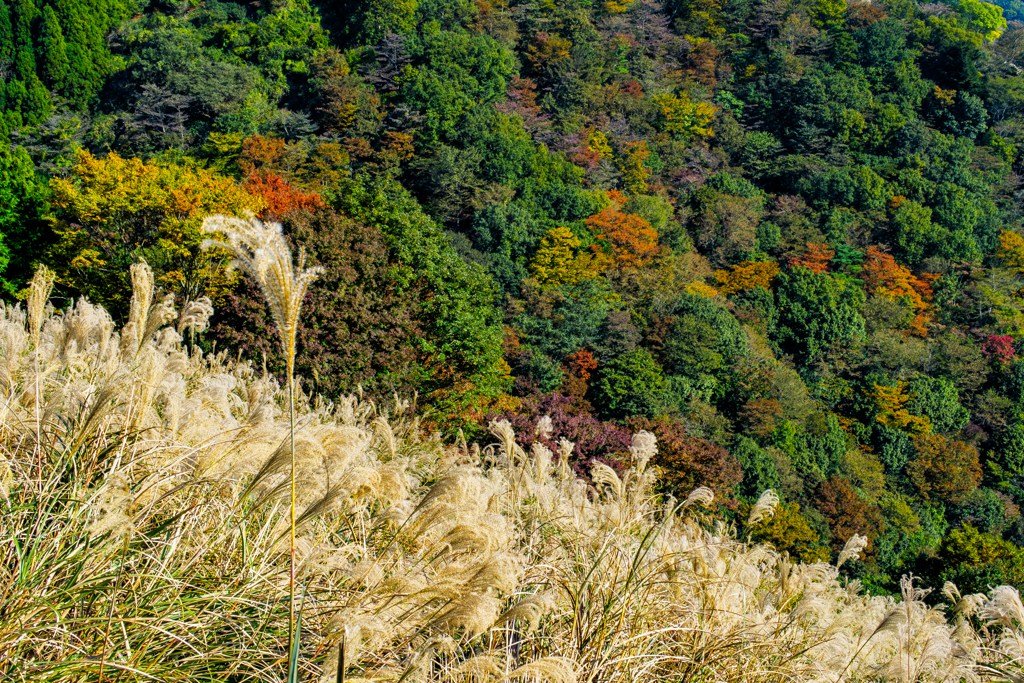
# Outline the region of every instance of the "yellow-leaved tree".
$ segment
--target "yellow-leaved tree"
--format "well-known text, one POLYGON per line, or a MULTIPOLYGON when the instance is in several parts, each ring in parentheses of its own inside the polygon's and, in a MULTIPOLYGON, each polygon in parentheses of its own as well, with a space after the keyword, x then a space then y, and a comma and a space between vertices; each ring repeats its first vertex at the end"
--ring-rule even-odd
POLYGON ((687 93, 677 95, 670 93, 655 95, 654 99, 660 110, 664 130, 675 138, 684 141, 690 141, 696 138, 710 137, 714 134, 711 128, 717 109, 714 105, 704 102, 693 102, 687 93))
POLYGON ((1002 260, 1006 266, 1018 274, 1024 274, 1024 237, 1017 233, 1009 231, 1002 231, 1000 235, 1000 246, 995 255, 1002 260))
POLYGON ((143 260, 151 266, 158 286, 189 301, 207 295, 215 299, 231 285, 232 279, 222 266, 226 255, 219 251, 203 252, 202 218, 210 214, 244 215, 248 212, 259 213, 265 208, 265 200, 244 190, 232 179, 195 166, 147 163, 135 158, 125 159, 114 153, 102 159, 82 150, 69 178, 51 180, 54 212, 53 227, 58 239, 46 257, 63 285, 116 313, 124 310, 130 288, 129 266, 143 260))
POLYGON ((608 264, 608 259, 603 254, 579 253, 580 241, 568 227, 561 226, 549 230, 542 239, 537 252, 529 267, 532 276, 541 286, 557 286, 576 283, 597 277, 608 264))
POLYGON ((927 416, 912 415, 905 406, 910 401, 911 397, 907 391, 905 382, 898 382, 896 386, 887 386, 874 383, 869 395, 874 400, 876 407, 876 421, 887 427, 915 435, 931 433, 932 429, 931 421, 927 416))
POLYGON ((718 270, 714 272, 714 277, 720 284, 719 291, 723 294, 728 295, 760 287, 769 289, 773 280, 780 272, 779 265, 774 261, 759 262, 745 261, 740 264, 731 266, 730 270, 718 270))

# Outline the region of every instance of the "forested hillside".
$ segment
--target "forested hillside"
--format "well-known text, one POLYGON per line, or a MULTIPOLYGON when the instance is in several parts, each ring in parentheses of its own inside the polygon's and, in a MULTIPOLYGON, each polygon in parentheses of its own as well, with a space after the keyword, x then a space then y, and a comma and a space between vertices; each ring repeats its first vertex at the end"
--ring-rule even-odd
POLYGON ((743 535, 807 561, 834 559, 854 532, 870 538, 864 558, 843 563, 843 572, 877 591, 897 591, 901 575, 913 573, 931 586, 953 579, 964 593, 1024 582, 1024 213, 1024 25, 1024 4, 959 0, 953 4, 827 0, 379 0, 315 4, 304 0, 150 2, 123 0, 0 0, 0 208, 0 284, 7 300, 24 299, 35 264, 56 271, 58 304, 85 296, 123 322, 129 317, 130 265, 145 259, 160 291, 182 305, 207 297, 215 312, 208 330, 190 334, 186 344, 250 360, 281 377, 285 371, 272 323, 254 283, 227 266, 227 254, 203 249, 202 219, 210 214, 254 215, 281 222, 290 241, 325 270, 305 299, 296 367, 306 394, 413 398, 428 414, 426 426, 454 438, 479 439, 493 419, 508 419, 522 445, 576 443, 573 466, 584 475, 595 461, 626 471, 634 432, 655 434, 661 492, 683 498, 697 485, 714 488, 722 516, 736 520, 743 535), (783 499, 775 517, 743 529, 751 504, 769 487, 783 499))

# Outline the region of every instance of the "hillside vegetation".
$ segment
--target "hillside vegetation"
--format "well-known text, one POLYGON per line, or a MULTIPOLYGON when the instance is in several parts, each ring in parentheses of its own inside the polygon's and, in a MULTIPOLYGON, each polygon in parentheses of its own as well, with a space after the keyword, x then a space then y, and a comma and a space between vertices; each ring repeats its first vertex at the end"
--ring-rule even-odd
MULTIPOLYGON (((279 221, 292 248, 322 270, 303 300, 294 363, 300 394, 343 406, 355 394, 368 406, 403 405, 439 443, 488 443, 495 424, 508 424, 516 436, 503 457, 573 442, 571 454, 554 459, 565 482, 648 476, 662 506, 704 486, 714 492, 710 513, 747 541, 802 562, 836 564, 850 537, 866 537, 865 551, 841 564, 842 581, 858 580, 871 595, 900 595, 904 575, 937 592, 949 580, 971 595, 1002 585, 1024 589, 1024 193, 1024 29, 1021 3, 804 0, 380 0, 323 2, 312 0, 0 0, 0 293, 8 306, 24 299, 39 264, 55 272, 54 315, 74 317, 83 298, 119 328, 132 320, 132 267, 148 263, 156 299, 180 309, 203 300, 214 309, 208 325, 182 330, 188 363, 245 363, 284 387, 289 372, 273 320, 251 275, 228 269, 225 249, 204 249, 203 218, 219 214, 279 221), (635 472, 634 435, 652 433, 659 444, 644 473, 635 472), (780 500, 775 516, 749 524, 750 511, 769 488, 780 500)), ((72 450, 151 439, 137 410, 118 435, 91 436, 72 450)), ((105 469, 84 454, 59 456, 88 476, 74 486, 101 486, 105 469)), ((70 431, 90 392, 38 421, 70 431)), ((174 429, 231 431, 182 414, 174 429)), ((149 382, 115 398, 150 406, 149 382)), ((30 388, 12 373, 10 396, 30 388)), ((681 533, 672 521, 657 537, 681 533)))
MULTIPOLYGON (((333 404, 300 396, 296 442, 297 532, 302 625, 298 680, 346 681, 847 681, 972 681, 984 672, 1020 676, 1024 615, 1018 592, 1004 585, 986 595, 963 595, 947 583, 943 607, 925 604, 926 593, 905 577, 899 598, 864 595, 858 582, 839 579, 837 567, 859 555, 867 539, 852 537, 835 563, 804 563, 738 536, 735 528, 708 512, 714 494, 701 487, 682 500, 659 498, 652 491, 658 443, 649 431, 632 436, 623 474, 597 463, 583 481, 569 467, 574 445, 562 438, 556 455, 540 442, 524 452, 507 421, 492 421, 485 449, 421 438, 421 424, 405 403, 384 406, 350 395, 333 404)), ((175 310, 170 299, 154 300, 152 272, 136 266, 129 321, 118 331, 106 310, 83 299, 62 312, 45 305, 46 278, 37 278, 27 309, 5 306, 0 320, 3 390, 0 553, 0 672, 11 681, 282 681, 288 659, 288 404, 274 378, 248 364, 186 348, 182 339, 203 328, 211 311, 204 303, 175 310)), ((775 519, 778 500, 769 490, 750 511, 751 522, 775 519)))

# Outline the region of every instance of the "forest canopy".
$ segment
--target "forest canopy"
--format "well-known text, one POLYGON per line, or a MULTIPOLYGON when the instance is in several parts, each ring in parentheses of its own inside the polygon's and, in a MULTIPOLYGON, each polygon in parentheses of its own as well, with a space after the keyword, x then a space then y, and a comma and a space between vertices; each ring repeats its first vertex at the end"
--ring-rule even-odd
POLYGON ((740 525, 764 488, 776 489, 783 502, 772 524, 743 531, 803 559, 835 557, 854 532, 870 539, 865 557, 842 566, 872 590, 896 590, 901 576, 912 573, 935 585, 954 577, 966 595, 997 583, 1020 585, 1019 546, 1024 545, 1024 197, 1024 7, 1021 3, 803 0, 522 0, 412 0, 401 2, 58 0, 0 0, 0 293, 9 300, 24 299, 34 265, 49 265, 64 303, 85 297, 125 321, 130 265, 148 262, 160 294, 183 304, 209 296, 216 312, 209 328, 186 343, 250 359, 280 378, 285 366, 253 282, 228 267, 228 254, 202 249, 201 219, 215 213, 280 221, 288 241, 324 270, 306 296, 296 364, 304 391, 333 399, 350 392, 414 400, 426 410, 425 427, 472 440, 495 418, 508 419, 523 446, 573 441, 578 472, 600 462, 622 472, 629 464, 629 435, 643 428, 657 436, 661 492, 679 497, 700 485, 713 487, 722 513, 740 525))

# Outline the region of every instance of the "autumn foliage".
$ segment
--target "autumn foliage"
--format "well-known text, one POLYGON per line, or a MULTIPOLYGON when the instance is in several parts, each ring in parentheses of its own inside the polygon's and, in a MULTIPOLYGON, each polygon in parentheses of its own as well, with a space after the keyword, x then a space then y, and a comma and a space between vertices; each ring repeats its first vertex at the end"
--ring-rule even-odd
POLYGON ((931 274, 924 274, 920 277, 915 277, 906 267, 899 265, 891 255, 881 251, 877 246, 868 247, 864 262, 862 276, 869 292, 891 299, 906 299, 916 314, 910 327, 913 333, 922 336, 927 335, 927 326, 931 318, 931 302, 933 295, 931 284, 937 277, 931 274))
POLYGON ((1019 273, 1024 273, 1024 237, 1017 233, 1008 231, 1003 231, 1000 235, 1000 246, 995 255, 1002 260, 1006 266, 1019 273))
POLYGON ((911 397, 907 391, 905 382, 899 382, 894 386, 889 386, 874 384, 871 396, 875 402, 877 422, 890 428, 907 432, 911 434, 923 434, 931 431, 931 423, 928 417, 913 415, 909 413, 905 406, 910 401, 911 397))
POLYGON ((745 261, 740 264, 732 266, 730 270, 717 270, 714 274, 715 279, 720 283, 719 292, 728 295, 759 287, 769 289, 773 280, 780 270, 778 264, 772 261, 759 262, 745 261))
POLYGON ((1006 335, 989 335, 982 345, 981 353, 987 357, 992 358, 999 362, 1006 363, 1013 361, 1016 357, 1016 351, 1013 337, 1006 335))
POLYGON ((598 276, 608 260, 606 254, 579 252, 580 241, 568 227, 560 226, 550 230, 541 240, 540 245, 529 267, 531 274, 541 286, 556 286, 568 284, 575 284, 583 280, 590 279, 598 276))
POLYGON ((310 211, 325 207, 324 203, 319 194, 311 192, 304 192, 294 187, 277 174, 256 171, 247 178, 243 186, 246 191, 263 199, 266 205, 262 217, 274 220, 278 220, 290 211, 297 210, 305 210, 310 211))
POLYGON ((916 455, 905 467, 908 475, 923 499, 936 498, 943 501, 955 503, 961 500, 981 483, 981 470, 978 451, 969 444, 938 434, 921 434, 912 439, 916 455))
POLYGON ((846 480, 838 477, 832 477, 820 486, 815 501, 817 509, 827 518, 832 535, 832 546, 835 551, 841 550, 847 540, 856 533, 867 536, 869 541, 875 539, 883 531, 885 523, 877 506, 867 503, 846 480))
POLYGON ((591 351, 587 349, 582 349, 572 354, 567 358, 568 366, 573 373, 585 381, 589 379, 592 371, 596 369, 598 365, 597 361, 591 351))
POLYGON ((828 244, 822 243, 807 243, 807 247, 808 251, 802 255, 790 258, 788 263, 792 267, 802 267, 817 273, 827 272, 830 261, 835 257, 836 253, 828 244))
POLYGON ((606 241, 610 244, 615 269, 622 271, 640 268, 649 263, 659 252, 657 232, 653 229, 648 221, 638 215, 625 213, 614 207, 608 207, 599 213, 591 216, 585 220, 586 225, 598 239, 606 241))
POLYGON ((263 198, 240 187, 234 179, 192 166, 143 162, 137 158, 123 158, 114 152, 101 159, 84 150, 78 153, 71 177, 51 180, 52 204, 56 210, 55 231, 59 238, 49 256, 57 265, 57 275, 67 285, 89 293, 91 300, 101 302, 119 313, 125 301, 130 266, 142 259, 152 263, 157 285, 191 301, 205 294, 216 298, 231 286, 232 278, 225 273, 220 256, 200 249, 204 238, 200 228, 204 216, 221 213, 243 216, 248 210, 259 214, 265 206, 263 198))
POLYGON ((668 419, 632 418, 626 422, 632 431, 646 430, 658 438, 658 451, 653 462, 661 469, 663 484, 676 495, 684 497, 700 485, 713 489, 717 498, 731 499, 733 487, 742 480, 742 472, 736 458, 723 448, 708 441, 688 434, 685 425, 668 419))

